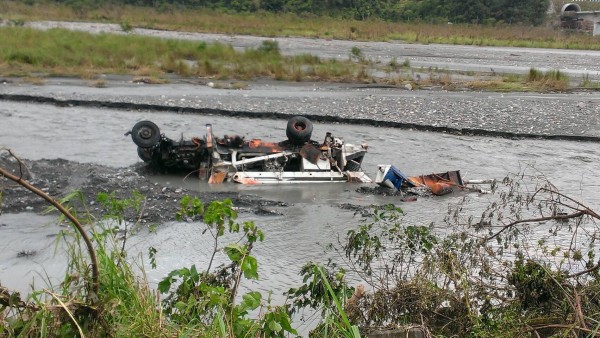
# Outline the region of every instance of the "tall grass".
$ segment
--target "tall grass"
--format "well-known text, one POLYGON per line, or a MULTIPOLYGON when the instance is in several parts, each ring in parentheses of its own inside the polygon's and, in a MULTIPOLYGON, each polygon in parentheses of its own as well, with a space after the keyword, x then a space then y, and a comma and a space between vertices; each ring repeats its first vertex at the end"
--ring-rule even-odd
POLYGON ((256 49, 250 48, 244 51, 235 51, 232 46, 218 43, 211 44, 179 40, 168 40, 143 36, 127 35, 92 34, 58 29, 43 31, 20 27, 1 27, 0 34, 0 74, 26 76, 35 73, 54 75, 78 76, 88 78, 105 73, 144 76, 148 75, 165 77, 171 74, 186 77, 195 76, 247 80, 263 77, 281 80, 300 81, 304 80, 349 81, 362 81, 364 76, 363 66, 354 63, 331 60, 324 61, 314 56, 304 55, 287 57, 280 54, 277 42, 268 40, 256 49))
MULTIPOLYGON (((425 79, 416 83, 409 76, 412 70, 408 59, 401 63, 394 59, 389 65, 380 65, 366 58, 360 49, 355 47, 348 51, 348 60, 323 59, 307 54, 292 56, 282 56, 276 40, 265 40, 259 47, 237 52, 231 45, 181 40, 171 40, 135 35, 94 34, 60 29, 42 31, 24 27, 0 27, 0 75, 37 79, 37 84, 42 84, 43 76, 72 76, 92 80, 100 74, 125 74, 137 77, 152 77, 146 83, 166 83, 171 76, 213 78, 220 80, 252 80, 260 78, 288 81, 320 81, 366 83, 376 82, 397 85, 440 85, 448 89, 469 87, 475 89, 500 91, 517 90, 569 90, 569 78, 558 70, 543 74, 533 69, 521 81, 507 80, 481 80, 464 83, 453 79, 450 72, 443 70, 429 70, 425 79), (375 78, 371 75, 377 70, 387 73, 387 77, 375 78)), ((588 83, 587 88, 593 88, 588 83)))
POLYGON ((525 78, 525 82, 527 83, 541 88, 553 90, 566 90, 569 86, 569 77, 564 73, 557 70, 550 70, 545 73, 534 68, 531 68, 525 78))
POLYGON ((331 299, 335 305, 335 307, 341 319, 341 320, 336 318, 332 322, 337 328, 339 331, 339 335, 346 338, 360 338, 361 336, 359 331, 358 326, 351 324, 345 311, 340 300, 331 286, 328 280, 328 277, 324 271, 323 267, 319 267, 318 271, 325 285, 328 294, 331 299))

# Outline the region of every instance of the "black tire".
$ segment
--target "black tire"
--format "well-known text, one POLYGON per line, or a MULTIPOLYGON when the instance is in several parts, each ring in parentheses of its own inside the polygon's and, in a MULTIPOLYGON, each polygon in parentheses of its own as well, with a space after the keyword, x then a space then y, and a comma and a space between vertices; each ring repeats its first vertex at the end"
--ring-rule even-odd
POLYGON ((139 147, 144 148, 150 148, 156 146, 159 142, 161 137, 160 135, 160 131, 157 125, 150 121, 141 121, 136 123, 132 129, 131 134, 133 142, 139 147))
POLYGON ((313 124, 309 119, 302 116, 296 116, 289 119, 286 130, 286 134, 290 143, 297 145, 301 145, 309 141, 310 141, 313 129, 313 124))
POLYGON ((152 150, 148 148, 137 147, 137 153, 140 159, 141 159, 145 162, 151 162, 152 158, 152 150))

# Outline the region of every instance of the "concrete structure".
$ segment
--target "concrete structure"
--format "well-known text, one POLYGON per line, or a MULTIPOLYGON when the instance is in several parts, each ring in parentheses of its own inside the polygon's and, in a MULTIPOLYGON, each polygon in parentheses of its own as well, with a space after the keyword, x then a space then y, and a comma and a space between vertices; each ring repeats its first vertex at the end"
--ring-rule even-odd
POLYGON ((562 6, 560 14, 562 28, 579 29, 591 31, 594 36, 600 35, 600 11, 581 11, 581 7, 576 3, 568 3, 562 6))

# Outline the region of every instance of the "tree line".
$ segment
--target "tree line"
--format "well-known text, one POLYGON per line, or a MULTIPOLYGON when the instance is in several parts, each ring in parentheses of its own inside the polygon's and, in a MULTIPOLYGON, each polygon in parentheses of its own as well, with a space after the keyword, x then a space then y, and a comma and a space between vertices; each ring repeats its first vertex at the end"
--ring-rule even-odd
POLYGON ((287 13, 321 15, 360 20, 378 19, 396 22, 407 21, 420 21, 436 23, 443 23, 447 22, 458 23, 493 24, 497 23, 535 25, 543 24, 548 6, 548 0, 399 0, 101 0, 97 1, 85 0, 47 0, 74 6, 128 5, 153 7, 159 9, 188 8, 205 8, 238 12, 246 12, 263 11, 277 13, 287 13))

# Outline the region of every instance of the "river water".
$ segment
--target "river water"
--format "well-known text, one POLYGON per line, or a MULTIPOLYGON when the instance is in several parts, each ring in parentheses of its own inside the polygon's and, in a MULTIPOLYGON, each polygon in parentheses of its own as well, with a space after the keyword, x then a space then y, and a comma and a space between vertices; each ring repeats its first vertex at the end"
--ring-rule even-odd
MULTIPOLYGON (((319 123, 314 125, 313 139, 320 140, 328 130, 348 143, 369 143, 369 151, 362 166, 374 180, 377 164, 393 164, 408 174, 425 174, 459 169, 465 179, 500 179, 529 166, 541 172, 562 191, 600 210, 600 177, 596 174, 600 157, 600 147, 595 143, 543 140, 527 140, 461 136, 437 133, 353 125, 319 123)), ((324 262, 328 257, 323 254, 323 245, 334 242, 339 234, 343 238, 347 230, 356 227, 358 221, 353 212, 339 207, 343 203, 362 205, 394 203, 405 211, 407 221, 425 225, 432 223, 441 229, 444 225, 442 219, 450 206, 459 202, 466 194, 437 197, 421 197, 415 202, 400 202, 398 197, 368 195, 356 192, 357 184, 268 185, 248 186, 229 184, 210 186, 195 179, 184 180, 179 176, 161 176, 152 178, 157 182, 175 187, 234 191, 286 202, 290 206, 277 208, 283 215, 262 216, 246 213, 240 213, 240 221, 253 220, 266 234, 265 242, 254 247, 260 266, 261 283, 248 283, 245 287, 264 291, 274 290, 276 300, 282 301, 281 292, 302 282, 298 273, 301 266, 308 261, 324 262)), ((0 108, 0 147, 8 147, 19 156, 27 159, 58 158, 125 168, 138 162, 135 145, 124 134, 138 121, 145 119, 153 120, 170 138, 202 136, 206 122, 212 124, 215 135, 236 134, 250 138, 277 141, 285 139, 286 120, 278 120, 224 117, 213 115, 187 115, 172 113, 65 107, 25 103, 3 102, 0 108)), ((32 278, 36 280, 36 287, 44 287, 43 279, 60 277, 65 265, 64 255, 54 256, 56 233, 60 230, 49 217, 29 214, 2 214, 0 218, 1 243, 3 249, 0 253, 0 283, 8 288, 27 291, 32 278), (19 257, 18 252, 35 249, 37 255, 19 257)), ((147 256, 148 246, 157 249, 157 269, 146 268, 150 282, 154 284, 174 268, 206 264, 212 242, 195 223, 162 224, 155 233, 142 231, 129 239, 129 254, 147 256)), ((472 205, 484 205, 489 202, 489 195, 468 193, 472 205)))

